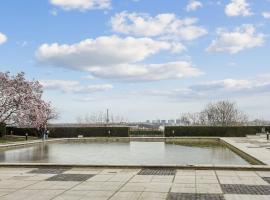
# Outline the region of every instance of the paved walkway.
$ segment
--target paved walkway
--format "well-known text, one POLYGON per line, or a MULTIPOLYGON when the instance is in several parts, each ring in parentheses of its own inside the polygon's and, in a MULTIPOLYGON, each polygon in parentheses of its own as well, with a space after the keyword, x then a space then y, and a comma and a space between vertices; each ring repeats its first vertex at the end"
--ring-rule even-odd
POLYGON ((26 200, 30 199, 37 200, 45 200, 49 199, 60 200, 76 200, 80 199, 101 200, 166 200, 178 200, 182 199, 189 200, 261 200, 270 200, 270 172, 262 171, 230 171, 196 170, 144 169, 85 168, 6 168, 0 168, 0 200, 17 200, 21 199, 26 200))
POLYGON ((254 137, 236 138, 223 138, 221 139, 228 143, 246 153, 261 161, 262 162, 267 165, 270 165, 270 140, 266 140, 266 136, 262 137, 256 136, 252 136, 254 137))

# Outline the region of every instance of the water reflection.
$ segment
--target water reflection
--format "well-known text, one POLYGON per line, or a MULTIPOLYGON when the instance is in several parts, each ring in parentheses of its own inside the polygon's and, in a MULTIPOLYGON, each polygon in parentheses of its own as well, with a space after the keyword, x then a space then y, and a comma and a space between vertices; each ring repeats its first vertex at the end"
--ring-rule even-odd
POLYGON ((46 143, 33 146, 6 150, 0 152, 0 162, 13 163, 11 162, 18 163, 22 162, 31 163, 39 162, 42 163, 59 163, 94 164, 235 164, 249 164, 248 162, 226 147, 217 142, 208 144, 204 142, 200 143, 189 142, 185 143, 143 142, 132 142, 128 143, 116 142, 98 142, 94 143, 78 142, 65 142, 61 143, 46 143))

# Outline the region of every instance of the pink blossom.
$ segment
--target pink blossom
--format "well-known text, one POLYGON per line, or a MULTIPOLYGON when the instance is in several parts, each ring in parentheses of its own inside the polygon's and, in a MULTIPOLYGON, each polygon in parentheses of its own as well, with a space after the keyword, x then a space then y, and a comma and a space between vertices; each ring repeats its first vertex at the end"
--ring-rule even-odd
POLYGON ((9 72, 4 73, 0 72, 0 123, 4 124, 21 126, 26 127, 33 127, 37 128, 45 126, 49 120, 57 117, 57 115, 52 108, 51 104, 46 102, 42 98, 42 93, 43 93, 41 84, 37 81, 29 81, 25 79, 25 75, 23 72, 19 73, 15 76, 11 76, 9 72))

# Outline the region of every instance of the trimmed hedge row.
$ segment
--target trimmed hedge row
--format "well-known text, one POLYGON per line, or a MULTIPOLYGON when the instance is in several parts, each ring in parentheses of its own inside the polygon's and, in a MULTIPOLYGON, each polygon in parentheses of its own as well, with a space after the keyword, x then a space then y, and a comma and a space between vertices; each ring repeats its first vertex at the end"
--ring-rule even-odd
MULTIPOLYGON (((129 137, 129 127, 48 127, 49 131, 50 129, 49 137, 56 138, 67 138, 78 137, 78 135, 82 135, 85 137, 129 137)), ((41 137, 41 134, 36 130, 38 129, 30 128, 23 128, 7 127, 7 130, 9 134, 12 130, 14 135, 20 135, 24 136, 26 132, 30 136, 41 137)))
POLYGON ((0 137, 4 136, 5 134, 6 136, 6 128, 4 124, 0 124, 0 137))
POLYGON ((131 136, 139 137, 146 136, 150 136, 148 137, 154 136, 158 136, 163 137, 164 135, 163 131, 153 130, 133 130, 135 131, 130 131, 129 134, 131 136))
POLYGON ((270 131, 270 126, 244 126, 224 127, 204 126, 172 126, 168 127, 165 127, 165 137, 172 137, 176 136, 177 137, 188 136, 192 136, 221 137, 244 137, 247 135, 255 135, 256 133, 260 133, 263 127, 265 127, 266 131, 270 131))

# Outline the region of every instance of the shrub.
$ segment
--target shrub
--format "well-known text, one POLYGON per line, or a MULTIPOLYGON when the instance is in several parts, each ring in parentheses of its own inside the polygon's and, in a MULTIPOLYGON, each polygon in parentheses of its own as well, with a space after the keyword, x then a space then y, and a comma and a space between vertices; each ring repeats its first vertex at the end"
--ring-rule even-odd
MULTIPOLYGON (((261 132, 262 127, 264 126, 235 126, 231 127, 213 126, 171 126, 169 127, 165 127, 165 136, 168 137, 179 136, 177 137, 186 136, 195 136, 216 137, 244 137, 247 135, 256 135, 254 134, 261 132)), ((266 131, 270 131, 270 126, 266 126, 266 131)))
MULTIPOLYGON (((129 135, 129 127, 48 127, 49 131, 50 129, 49 137, 56 138, 67 138, 78 137, 78 135, 82 135, 85 137, 128 137, 129 135)), ((37 129, 31 128, 20 128, 10 127, 8 131, 13 130, 13 134, 16 135, 25 135, 26 132, 30 136, 42 136, 38 133, 37 129)))
POLYGON ((6 135, 6 125, 1 123, 0 124, 0 136, 2 137, 6 135))
POLYGON ((153 130, 133 130, 135 131, 130 131, 130 136, 140 137, 147 136, 151 137, 152 136, 158 136, 163 137, 164 135, 163 131, 153 130))

